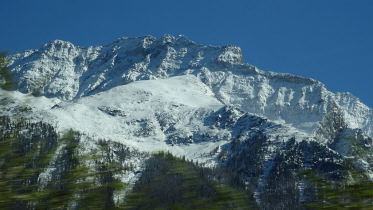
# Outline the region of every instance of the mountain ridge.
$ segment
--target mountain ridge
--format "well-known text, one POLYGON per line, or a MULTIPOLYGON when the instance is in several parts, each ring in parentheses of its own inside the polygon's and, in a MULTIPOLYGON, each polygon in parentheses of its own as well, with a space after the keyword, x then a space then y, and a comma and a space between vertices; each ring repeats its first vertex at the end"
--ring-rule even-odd
MULTIPOLYGON (((76 99, 138 80, 158 79, 187 74, 192 74, 196 75, 215 92, 219 99, 228 104, 230 103, 219 86, 224 86, 229 89, 231 85, 226 82, 233 82, 234 89, 243 91, 242 96, 235 95, 246 103, 237 102, 241 109, 243 104, 249 104, 254 108, 242 108, 254 114, 259 114, 274 120, 281 120, 296 125, 305 119, 297 120, 286 119, 289 111, 288 105, 292 106, 293 110, 302 109, 315 114, 306 116, 310 119, 315 118, 311 124, 321 120, 320 115, 324 115, 330 107, 330 101, 341 99, 340 95, 344 95, 344 102, 353 96, 349 94, 334 94, 328 91, 322 83, 316 80, 283 73, 266 72, 243 62, 243 56, 240 48, 231 46, 218 47, 197 44, 183 36, 174 36, 167 35, 159 39, 149 36, 130 38, 120 38, 107 45, 84 48, 76 47, 72 43, 58 40, 50 42, 40 49, 35 51, 29 51, 11 56, 10 61, 10 70, 15 74, 20 91, 26 93, 34 92, 49 97, 56 97, 66 100, 76 99), (249 84, 249 88, 236 85, 241 82, 249 84), (267 100, 276 105, 267 107, 267 100), (255 98, 256 102, 244 100, 248 98, 251 100, 255 98), (256 94, 253 89, 260 89, 256 94), (297 94, 295 100, 290 98, 297 94), (281 110, 279 114, 273 114, 279 110, 281 110)), ((373 114, 372 109, 361 103, 357 98, 352 98, 349 106, 344 106, 347 116, 359 119, 350 124, 354 127, 362 127, 368 135, 372 135, 373 130, 372 125, 373 114), (358 107, 366 116, 354 116, 354 112, 350 110, 351 106, 358 107)), ((315 130, 315 126, 302 125, 297 127, 311 132, 315 130)))

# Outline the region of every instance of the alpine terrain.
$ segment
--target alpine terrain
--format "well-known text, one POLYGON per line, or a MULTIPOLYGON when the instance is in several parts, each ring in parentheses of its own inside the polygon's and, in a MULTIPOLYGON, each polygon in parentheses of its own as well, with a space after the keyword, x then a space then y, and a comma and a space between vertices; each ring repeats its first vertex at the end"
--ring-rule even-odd
MULTIPOLYGON (((33 198, 41 196, 45 203, 54 201, 44 194, 47 190, 69 189, 76 198, 87 198, 77 201, 72 199, 63 207, 69 209, 80 208, 90 195, 83 197, 85 186, 75 184, 93 182, 97 194, 107 194, 105 208, 119 208, 123 205, 132 205, 131 209, 150 209, 133 201, 140 191, 145 199, 143 185, 150 185, 163 176, 155 170, 171 170, 182 177, 194 176, 184 180, 206 180, 196 195, 208 194, 207 200, 224 191, 217 185, 230 186, 247 197, 252 209, 302 209, 322 199, 325 204, 332 204, 323 196, 318 180, 323 180, 337 188, 363 180, 373 181, 373 110, 350 93, 332 93, 319 81, 289 74, 264 71, 245 62, 240 48, 233 46, 210 46, 198 44, 182 36, 167 35, 161 38, 149 36, 118 39, 104 46, 80 47, 66 41, 56 40, 46 44, 39 49, 29 50, 8 56, 6 60, 7 74, 1 74, 1 83, 5 88, 0 89, 0 138, 3 142, 0 146, 0 189, 3 175, 18 177, 22 186, 30 186, 21 192, 16 190, 15 194, 24 196, 33 193, 31 197, 12 196, 8 193, 0 196, 10 196, 12 208, 44 209, 33 198), (16 156, 25 168, 17 170, 10 165, 16 156), (185 164, 186 169, 180 170, 162 165, 167 159, 173 167, 185 164), (89 178, 78 175, 83 169, 94 175, 89 178), (75 181, 65 178, 73 173, 75 181), (6 145, 7 140, 18 143, 6 145)), ((361 201, 367 209, 373 205, 373 196, 370 190, 361 201)), ((237 204, 218 203, 215 209, 243 209, 237 204)), ((196 208, 191 203, 183 203, 175 198, 170 204, 189 209, 196 208)), ((163 189, 175 187, 184 183, 167 181, 163 189)), ((16 182, 8 189, 16 189, 16 182)), ((174 207, 160 206, 166 210, 174 207)))

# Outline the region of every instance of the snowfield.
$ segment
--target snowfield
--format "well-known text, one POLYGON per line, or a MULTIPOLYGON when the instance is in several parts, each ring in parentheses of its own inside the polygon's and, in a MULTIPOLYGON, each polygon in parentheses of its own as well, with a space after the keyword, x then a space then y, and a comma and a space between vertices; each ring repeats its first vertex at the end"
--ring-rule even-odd
POLYGON ((37 97, 17 92, 11 92, 2 91, 2 96, 9 96, 19 105, 24 105, 33 109, 29 117, 35 120, 42 120, 57 126, 58 130, 62 132, 68 129, 74 129, 92 137, 117 141, 133 147, 142 151, 153 152, 167 150, 177 154, 186 156, 191 159, 199 158, 217 147, 222 142, 203 142, 189 146, 179 145, 181 146, 166 144, 167 135, 162 131, 168 126, 187 135, 198 130, 210 130, 201 123, 203 116, 196 115, 196 113, 210 113, 222 108, 223 104, 216 99, 209 88, 192 75, 186 75, 165 79, 134 82, 124 86, 120 86, 104 92, 72 101, 65 101, 53 98, 37 97), (160 121, 164 122, 164 125, 160 125, 160 121))

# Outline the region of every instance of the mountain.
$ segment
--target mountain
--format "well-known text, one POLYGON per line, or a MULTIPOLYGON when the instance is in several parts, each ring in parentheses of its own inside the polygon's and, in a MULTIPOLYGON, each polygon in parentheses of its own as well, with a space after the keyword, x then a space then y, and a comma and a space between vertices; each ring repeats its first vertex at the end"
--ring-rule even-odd
MULTIPOLYGON (((105 46, 79 47, 69 42, 58 40, 46 44, 39 49, 14 54, 9 57, 9 68, 18 89, 11 91, 0 90, 1 114, 16 120, 20 118, 36 122, 40 121, 52 125, 59 134, 71 129, 80 132, 84 139, 82 147, 95 148, 100 140, 106 139, 145 154, 160 151, 168 151, 177 156, 196 161, 208 167, 219 167, 228 168, 238 174, 254 194, 257 201, 264 209, 279 208, 288 205, 294 205, 294 198, 299 203, 312 199, 305 195, 307 188, 304 180, 295 174, 295 170, 310 169, 319 172, 334 180, 347 178, 346 172, 353 169, 373 180, 373 110, 349 93, 332 93, 319 81, 289 74, 266 72, 244 62, 241 48, 233 46, 209 46, 198 44, 184 37, 167 35, 159 39, 151 36, 118 39, 105 46), (273 190, 281 188, 286 181, 289 195, 273 190), (267 199, 272 196, 293 198, 281 199, 275 204, 267 199), (352 163, 347 168, 346 162, 352 163)), ((147 156, 143 155, 140 161, 133 161, 137 169, 121 177, 128 182, 130 176, 135 182, 147 156)))

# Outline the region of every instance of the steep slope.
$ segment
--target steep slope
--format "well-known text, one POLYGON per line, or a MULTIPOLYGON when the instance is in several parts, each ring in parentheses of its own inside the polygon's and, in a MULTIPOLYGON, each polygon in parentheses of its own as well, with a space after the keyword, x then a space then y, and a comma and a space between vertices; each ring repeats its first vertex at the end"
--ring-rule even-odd
POLYGON ((54 97, 56 96, 63 99, 71 99, 93 94, 110 88, 137 80, 163 78, 179 74, 192 67, 196 67, 216 65, 227 62, 238 62, 242 60, 239 48, 233 47, 217 47, 198 45, 182 36, 176 37, 166 36, 161 39, 157 39, 153 37, 147 36, 148 37, 128 38, 119 39, 108 45, 95 47, 83 48, 75 46, 71 43, 58 40, 48 43, 38 50, 28 51, 15 55, 11 59, 11 69, 17 75, 16 79, 22 92, 38 92, 47 96, 54 97))
POLYGON ((345 115, 346 121, 351 128, 362 128, 369 137, 373 135, 373 111, 350 94, 334 94, 326 90, 323 84, 317 81, 292 75, 261 71, 251 65, 243 63, 243 57, 240 48, 231 46, 221 47, 199 45, 183 36, 166 36, 159 39, 149 36, 133 38, 121 38, 108 45, 84 48, 75 46, 71 43, 59 40, 48 43, 40 49, 28 51, 11 56, 10 63, 10 68, 21 92, 59 98, 65 100, 77 99, 84 96, 91 95, 138 80, 148 80, 171 77, 176 75, 193 74, 198 76, 202 82, 209 86, 219 100, 228 105, 235 105, 245 111, 271 119, 290 124, 299 129, 312 133, 317 129, 318 123, 335 105, 341 108, 345 115))
POLYGON ((210 128, 203 123, 205 117, 223 106, 214 96, 210 90, 194 76, 190 75, 157 80, 135 82, 124 86, 119 86, 98 94, 81 98, 73 101, 65 101, 53 98, 37 97, 20 93, 11 93, 2 91, 9 96, 2 100, 7 110, 3 109, 3 114, 16 116, 21 114, 35 120, 42 120, 54 125, 62 132, 68 129, 74 129, 93 137, 113 140, 149 152, 170 150, 179 155, 185 155, 192 159, 200 158, 200 156, 211 151, 219 141, 227 142, 226 133, 210 128), (173 147, 176 142, 182 145, 173 147), (185 148, 188 143, 191 148, 185 148), (20 113, 19 109, 26 110, 20 113), (197 143, 192 145, 189 143, 197 143))
POLYGON ((211 90, 196 77, 192 75, 186 75, 163 79, 134 82, 130 84, 116 87, 104 92, 71 101, 65 101, 54 98, 39 97, 15 92, 0 91, 8 96, 2 100, 6 109, 2 109, 3 114, 13 116, 21 115, 37 121, 42 120, 56 126, 60 132, 70 129, 74 129, 95 138, 108 139, 123 143, 144 151, 150 152, 168 150, 177 155, 205 162, 209 159, 213 159, 215 154, 213 150, 239 136, 250 135, 258 121, 265 122, 261 130, 266 133, 276 135, 278 141, 286 141, 292 137, 298 137, 299 139, 308 138, 308 135, 289 126, 268 122, 264 119, 247 113, 237 108, 226 106, 217 100, 211 90))

